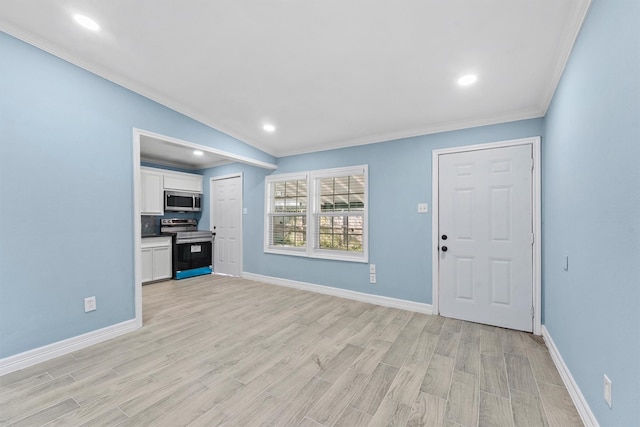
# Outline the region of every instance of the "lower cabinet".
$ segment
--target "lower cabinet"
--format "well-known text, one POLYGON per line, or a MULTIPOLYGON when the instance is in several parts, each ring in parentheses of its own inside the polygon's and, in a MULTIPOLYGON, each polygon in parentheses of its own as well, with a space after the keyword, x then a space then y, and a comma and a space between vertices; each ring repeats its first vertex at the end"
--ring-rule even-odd
POLYGON ((143 283, 157 280, 168 279, 172 277, 172 260, 171 237, 151 237, 142 239, 141 251, 142 279, 143 283))

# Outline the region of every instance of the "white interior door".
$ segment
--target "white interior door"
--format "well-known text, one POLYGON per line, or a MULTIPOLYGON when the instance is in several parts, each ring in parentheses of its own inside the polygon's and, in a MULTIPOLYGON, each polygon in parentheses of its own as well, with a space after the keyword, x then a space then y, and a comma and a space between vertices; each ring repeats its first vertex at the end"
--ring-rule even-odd
POLYGON ((242 239, 241 232, 242 210, 242 176, 212 180, 212 187, 211 227, 216 234, 214 242, 214 263, 213 268, 215 273, 237 276, 241 275, 242 264, 241 260, 242 254, 242 239))
POLYGON ((533 246, 532 175, 532 144, 439 155, 439 225, 439 307, 441 315, 455 318, 531 332, 533 327, 533 246))

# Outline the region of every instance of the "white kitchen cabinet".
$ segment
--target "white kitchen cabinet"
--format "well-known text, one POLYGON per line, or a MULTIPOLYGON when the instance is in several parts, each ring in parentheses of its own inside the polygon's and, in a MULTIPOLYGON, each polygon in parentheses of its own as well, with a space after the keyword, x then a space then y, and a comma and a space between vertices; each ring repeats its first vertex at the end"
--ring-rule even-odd
POLYGON ((141 214, 146 215, 164 215, 163 190, 163 175, 162 173, 147 169, 141 169, 141 214))
POLYGON ((152 281, 153 279, 153 248, 143 248, 141 251, 142 278, 142 283, 152 281))
POLYGON ((142 239, 141 248, 142 280, 143 283, 157 280, 168 279, 172 277, 172 264, 171 237, 150 237, 142 239))
POLYGON ((165 172, 164 177, 163 186, 165 190, 182 191, 199 193, 203 193, 203 177, 199 175, 173 172, 165 172))
POLYGON ((172 274, 172 255, 170 246, 166 247, 159 247, 153 248, 153 280, 157 280, 171 278, 172 274))

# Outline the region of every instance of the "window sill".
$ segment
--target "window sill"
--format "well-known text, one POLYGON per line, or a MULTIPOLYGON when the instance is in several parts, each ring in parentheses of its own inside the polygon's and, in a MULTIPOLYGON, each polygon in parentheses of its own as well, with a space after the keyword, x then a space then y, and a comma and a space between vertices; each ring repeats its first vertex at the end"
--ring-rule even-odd
POLYGON ((300 249, 292 248, 288 249, 280 248, 265 248, 263 252, 269 254, 286 255, 302 257, 308 257, 307 250, 305 249, 300 249))
POLYGON ((332 260, 337 261, 341 261, 363 263, 368 263, 368 255, 363 253, 356 254, 352 255, 347 255, 343 253, 337 253, 333 251, 324 251, 316 250, 309 254, 309 258, 332 260))
POLYGON ((337 261, 361 263, 368 263, 368 258, 367 254, 347 255, 340 253, 335 253, 327 251, 314 251, 310 253, 305 249, 292 249, 270 248, 264 248, 264 254, 286 255, 300 257, 337 261))

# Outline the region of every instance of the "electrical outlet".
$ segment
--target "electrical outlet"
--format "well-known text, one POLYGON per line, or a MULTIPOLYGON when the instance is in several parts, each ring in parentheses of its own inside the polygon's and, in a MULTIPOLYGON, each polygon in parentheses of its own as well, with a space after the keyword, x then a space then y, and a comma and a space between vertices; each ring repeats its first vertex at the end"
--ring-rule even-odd
POLYGON ((376 272, 376 268, 375 264, 370 264, 369 266, 369 270, 370 274, 375 274, 376 272))
POLYGON ((418 213, 427 213, 428 211, 428 204, 426 203, 421 203, 419 204, 418 205, 418 213))
POLYGON ((612 385, 611 380, 606 376, 608 375, 604 375, 604 397, 605 401, 611 409, 612 405, 612 385))
POLYGON ((96 298, 97 297, 93 296, 92 297, 88 297, 84 299, 84 304, 85 312, 88 312, 96 310, 96 298))
POLYGON ((371 284, 375 284, 376 282, 376 274, 370 274, 370 282, 371 284))

